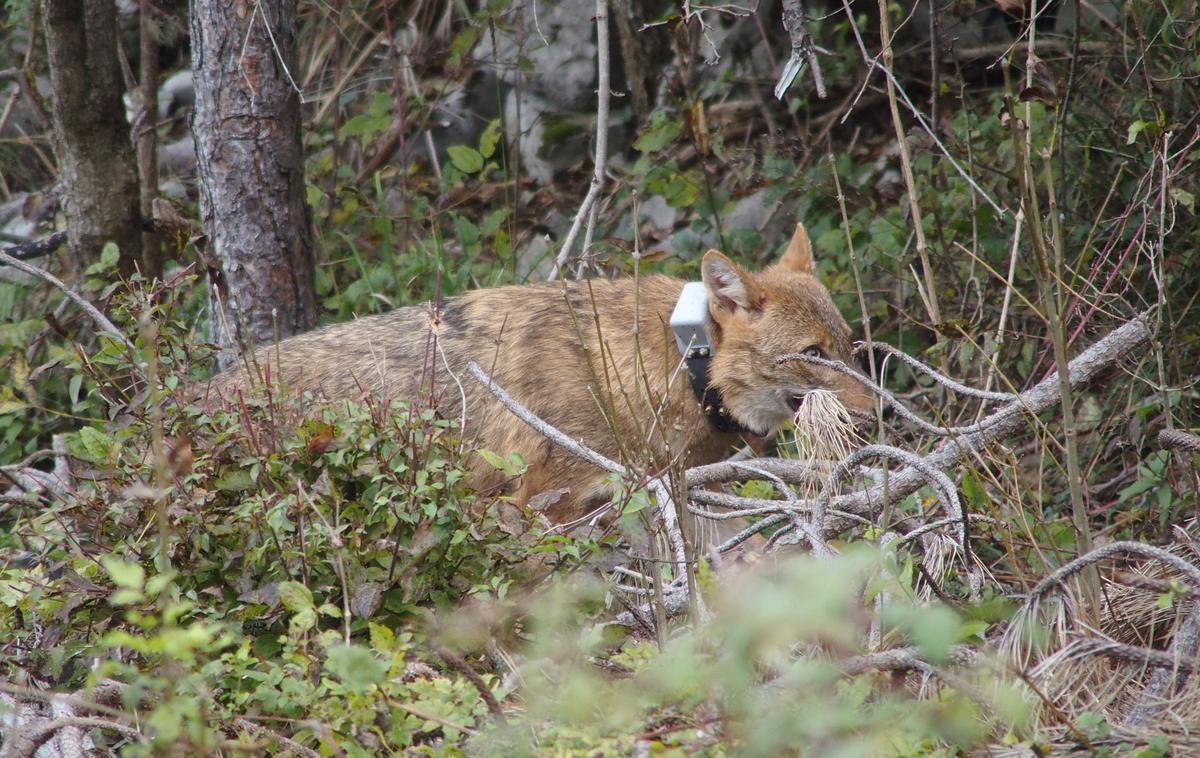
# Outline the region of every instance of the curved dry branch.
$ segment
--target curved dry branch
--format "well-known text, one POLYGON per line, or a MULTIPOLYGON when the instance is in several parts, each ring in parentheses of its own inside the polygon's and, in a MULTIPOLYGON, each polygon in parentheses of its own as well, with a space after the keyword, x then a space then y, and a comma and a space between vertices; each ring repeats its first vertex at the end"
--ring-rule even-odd
MULTIPOLYGON (((871 379, 842 362, 800 354, 788 354, 776 358, 777 363, 797 361, 813 364, 834 370, 851 377, 865 386, 882 399, 902 418, 917 426, 920 430, 930 435, 942 437, 975 433, 984 430, 990 425, 999 422, 1003 417, 1003 412, 998 412, 976 423, 958 427, 945 427, 928 422, 898 400, 893 393, 885 389, 871 379)), ((1021 409, 1010 404, 1008 408, 1010 413, 1015 413, 1021 409)), ((1012 400, 1015 396, 1008 398, 1012 400)))
POLYGON ((134 350, 135 346, 108 318, 93 305, 58 278, 43 269, 23 261, 4 252, 0 252, 0 263, 6 264, 33 276, 40 278, 57 288, 83 309, 99 327, 130 350, 134 350))
POLYGON ((1064 564, 1039 582, 1030 593, 1026 603, 1027 607, 1038 602, 1052 589, 1064 586, 1065 580, 1086 567, 1118 555, 1131 555, 1157 561, 1177 570, 1187 579, 1194 589, 1200 589, 1200 568, 1165 549, 1134 541, 1118 541, 1095 549, 1064 564))
POLYGON ((941 373, 905 352, 886 343, 860 341, 855 344, 853 353, 857 354, 867 349, 878 350, 898 359, 907 365, 927 375, 939 384, 956 393, 986 401, 1009 402, 1016 399, 1017 395, 1011 393, 982 390, 961 383, 941 373))
MULTIPOLYGON (((1017 399, 985 418, 979 431, 946 439, 922 459, 932 467, 944 470, 954 467, 969 454, 1026 428, 1025 414, 1035 415, 1057 405, 1062 395, 1056 371, 1019 395, 1017 399)), ((1151 340, 1152 330, 1149 320, 1144 312, 1113 331, 1084 351, 1069 363, 1071 386, 1080 386, 1090 381, 1101 372, 1143 348, 1151 340)), ((927 480, 915 467, 907 466, 889 476, 886 488, 880 483, 865 490, 833 498, 829 504, 831 508, 858 514, 866 514, 900 500, 919 489, 927 480)), ((838 523, 826 525, 827 535, 838 531, 838 523)), ((800 501, 795 505, 813 507, 813 501, 800 501)))

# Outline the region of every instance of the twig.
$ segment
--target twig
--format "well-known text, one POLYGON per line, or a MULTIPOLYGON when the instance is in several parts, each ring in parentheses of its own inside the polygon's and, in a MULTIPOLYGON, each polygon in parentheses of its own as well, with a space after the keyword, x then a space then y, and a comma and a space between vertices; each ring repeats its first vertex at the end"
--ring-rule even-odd
MULTIPOLYGON (((907 192, 912 226, 916 236, 916 251, 921 262, 924 276, 924 300, 934 325, 939 325, 942 321, 936 284, 929 256, 920 204, 920 199, 913 173, 907 137, 901 120, 896 93, 898 86, 893 77, 888 76, 886 86, 887 96, 898 148, 902 173, 907 192)), ((882 46, 883 69, 890 71, 893 66, 893 39, 889 21, 890 3, 886 0, 879 0, 879 30, 882 46)), ((922 289, 918 280, 918 292, 922 289)))
MULTIPOLYGON (((918 123, 931 138, 934 143, 958 173, 978 195, 990 205, 1001 218, 1007 214, 974 179, 951 154, 897 81, 890 68, 880 63, 869 54, 858 28, 848 0, 842 0, 842 6, 864 62, 868 67, 868 79, 871 70, 878 68, 893 85, 905 105, 918 123)), ((841 121, 849 117, 851 111, 847 110, 841 121)))
POLYGON ((30 241, 8 247, 3 250, 4 254, 23 261, 48 255, 56 250, 67 241, 68 232, 62 231, 53 233, 44 238, 30 241))
MULTIPOLYGON (((1072 655, 1099 655, 1115 659, 1125 663, 1130 663, 1161 670, 1174 670, 1193 674, 1197 665, 1192 660, 1180 658, 1170 652, 1139 647, 1109 640, 1096 639, 1088 637, 1073 641, 1064 651, 1072 655)), ((1127 720, 1124 726, 1134 726, 1132 720, 1127 720)))
POLYGON ((1195 589, 1200 589, 1200 569, 1194 565, 1165 549, 1138 542, 1128 541, 1118 541, 1095 549, 1064 564, 1039 582, 1030 593, 1025 605, 1029 606, 1040 601, 1050 590, 1063 585, 1065 579, 1087 567, 1117 555, 1133 555, 1161 562, 1179 571, 1195 589))
POLYGON ((493 718, 502 723, 506 721, 501 707, 495 696, 479 674, 460 656, 439 644, 435 644, 435 650, 438 655, 446 664, 460 673, 468 679, 477 690, 487 706, 493 718))
POLYGON ((886 343, 878 342, 857 342, 854 347, 855 354, 863 350, 880 350, 898 359, 907 365, 920 371, 931 377, 934 381, 951 390, 960 394, 988 401, 1007 402, 1013 401, 1017 397, 1014 393, 998 392, 978 389, 961 383, 941 373, 905 352, 886 343))
POLYGON ((320 758, 321 754, 316 751, 301 744, 290 738, 266 728, 247 719, 240 718, 234 720, 233 726, 264 739, 278 742, 280 746, 304 758, 320 758))
MULTIPOLYGON (((1019 395, 1018 399, 994 412, 980 422, 978 431, 946 439, 922 460, 931 466, 943 470, 951 468, 970 453, 981 449, 988 444, 1024 428, 1024 417, 1020 411, 1035 415, 1059 403, 1060 393, 1057 372, 1019 395)), ((1108 334, 1070 362, 1072 385, 1081 385, 1089 381, 1103 370, 1141 348, 1150 340, 1152 334, 1147 316, 1144 312, 1108 334)), ((878 484, 867 490, 835 497, 828 506, 852 513, 869 513, 889 502, 897 502, 918 489, 928 480, 915 467, 907 466, 889 475, 886 485, 878 484)), ((814 507, 813 501, 798 501, 797 506, 814 507)))
MULTIPOLYGON (((535 430, 572 454, 602 469, 619 475, 626 479, 632 478, 627 468, 566 435, 534 414, 513 398, 472 360, 467 366, 468 372, 479 381, 511 412, 535 430)), ((674 502, 665 483, 660 479, 654 478, 646 486, 654 494, 662 512, 664 525, 676 560, 681 571, 687 566, 686 549, 677 521, 674 502)), ((706 614, 697 592, 697 608, 702 618, 706 614)))
POLYGON ((1169 665, 1157 668, 1126 718, 1123 725, 1132 726, 1143 724, 1159 710, 1172 688, 1182 689, 1192 671, 1192 663, 1200 643, 1200 603, 1192 599, 1190 611, 1174 635, 1169 649, 1163 656, 1170 661, 1169 665))
MULTIPOLYGON (((835 662, 843 674, 852 676, 872 671, 893 671, 900 672, 912 670, 928 670, 931 665, 921 657, 919 649, 915 647, 904 647, 856 656, 835 662)), ((946 652, 946 660, 951 664, 963 666, 974 666, 980 664, 981 656, 976 649, 966 645, 954 645, 946 652)))
MULTIPOLYGON (((985 419, 970 425, 955 427, 939 426, 924 420, 897 399, 893 394, 876 383, 871 379, 853 369, 842 362, 800 354, 782 355, 776 359, 777 363, 799 361, 833 369, 858 381, 887 402, 895 411, 898 416, 914 424, 926 433, 937 436, 953 436, 980 432, 1003 418, 1003 411, 995 413, 985 419)), ((1010 404, 1007 408, 1011 414, 1021 410, 1018 404, 1010 404)), ((1010 396, 1011 401, 1018 396, 1010 396)))
POLYGON ((25 70, 18 68, 0 69, 0 81, 14 81, 28 102, 43 128, 49 130, 51 126, 51 120, 42 103, 25 70))
POLYGON ((588 192, 578 210, 567 236, 564 240, 555 261, 555 268, 548 277, 551 281, 560 277, 585 218, 589 219, 589 231, 587 236, 590 240, 595 217, 591 212, 605 181, 610 93, 609 49, 607 0, 596 0, 597 57, 598 75, 598 101, 596 125, 595 161, 593 175, 588 192))
POLYGON ((1158 433, 1158 443, 1165 448, 1178 449, 1192 453, 1200 453, 1200 436, 1177 430, 1164 429, 1158 433))
POLYGON ((806 61, 812 72, 816 93, 819 99, 826 98, 827 92, 816 53, 810 36, 805 25, 805 14, 799 0, 783 0, 782 23, 789 36, 791 44, 791 51, 774 91, 774 96, 781 101, 801 71, 806 61))
POLYGON ((511 412, 535 430, 572 454, 604 470, 626 477, 630 474, 624 466, 572 439, 534 414, 513 398, 473 361, 467 364, 467 371, 481 383, 511 412))
POLYGON ((39 720, 7 731, 3 747, 0 751, 0 758, 22 758, 35 755, 43 744, 61 730, 72 728, 99 728, 118 732, 144 743, 145 737, 136 728, 110 720, 95 717, 65 716, 46 720, 39 720))
POLYGON ((904 463, 911 469, 915 470, 934 487, 939 502, 949 518, 963 522, 960 532, 963 550, 969 558, 969 537, 965 521, 963 521, 961 504, 954 484, 945 473, 914 453, 885 445, 869 445, 857 450, 839 464, 831 476, 829 482, 818 498, 814 501, 813 520, 815 524, 823 524, 825 511, 832 496, 832 483, 837 481, 861 461, 875 456, 904 463))
POLYGON ((0 252, 0 263, 4 263, 26 273, 40 278, 59 289, 85 311, 95 323, 130 350, 135 350, 133 343, 126 338, 98 309, 56 277, 43 269, 25 262, 4 252, 0 252))

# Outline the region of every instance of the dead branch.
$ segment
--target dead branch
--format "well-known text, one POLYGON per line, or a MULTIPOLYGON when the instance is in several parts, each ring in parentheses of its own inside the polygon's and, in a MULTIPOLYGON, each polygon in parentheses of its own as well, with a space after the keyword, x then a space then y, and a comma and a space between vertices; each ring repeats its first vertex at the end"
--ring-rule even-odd
POLYGON ((1200 589, 1200 568, 1165 549, 1134 541, 1119 541, 1102 546, 1072 560, 1057 569, 1038 583, 1030 593, 1026 603, 1026 608, 1031 608, 1045 597, 1051 590, 1065 586, 1065 580, 1087 567, 1115 556, 1131 555, 1161 562, 1179 571, 1194 589, 1200 589))
POLYGON ((26 261, 34 258, 43 257, 52 253, 67 241, 67 231, 53 233, 40 239, 30 241, 7 247, 3 250, 3 254, 7 255, 22 261, 26 261))
POLYGON ((481 383, 511 412, 535 430, 572 454, 602 469, 626 477, 630 476, 628 470, 620 464, 607 458, 578 441, 572 439, 534 414, 513 398, 472 360, 467 367, 468 372, 481 383))
POLYGON ((950 390, 960 394, 988 401, 1007 402, 1015 400, 1017 396, 1011 393, 977 389, 963 384, 941 373, 905 352, 886 343, 861 341, 855 344, 854 352, 856 355, 865 350, 880 351, 896 358, 907 365, 925 374, 938 383, 950 390))
MULTIPOLYGON (((569 437, 530 411, 512 397, 472 360, 467 367, 468 372, 485 386, 507 409, 538 432, 574 455, 598 467, 619 475, 628 480, 632 478, 631 472, 625 467, 569 437)), ((657 478, 651 480, 647 485, 656 498, 664 527, 677 564, 682 571, 687 565, 686 545, 677 518, 675 505, 669 489, 662 480, 657 478)), ((698 592, 695 598, 696 606, 702 618, 707 615, 698 592)))
POLYGON ((476 671, 460 656, 442 645, 435 642, 435 652, 446 664, 466 677, 476 689, 485 703, 492 717, 501 723, 506 723, 502 707, 491 690, 476 671))
POLYGON ((247 719, 236 719, 233 723, 233 727, 244 731, 250 734, 263 739, 277 742, 288 751, 304 758, 320 758, 321 754, 283 735, 268 729, 247 719))
MULTIPOLYGON (((981 450, 989 444, 1026 428, 1025 414, 1036 415, 1056 405, 1061 398, 1057 371, 1018 396, 1017 400, 998 409, 983 420, 978 431, 946 439, 922 459, 929 465, 944 470, 953 467, 971 453, 981 450)), ((1070 379, 1073 386, 1083 385, 1106 369, 1132 355, 1149 342, 1152 336, 1150 320, 1144 312, 1108 334, 1069 363, 1070 379)), ((914 492, 926 482, 926 477, 914 467, 907 466, 889 476, 886 489, 879 483, 866 490, 832 498, 828 507, 861 515, 869 514, 914 492)), ((825 526, 826 534, 835 534, 842 527, 832 518, 825 526)), ((801 500, 795 505, 812 507, 815 502, 801 500)))
POLYGON ((1158 441, 1162 447, 1172 449, 1178 449, 1186 452, 1195 453, 1200 453, 1200 436, 1182 431, 1165 429, 1159 432, 1158 441))
POLYGON ((55 276, 47 271, 10 255, 5 252, 0 252, 0 262, 42 279, 60 290, 69 298, 82 308, 102 330, 108 332, 110 336, 131 350, 135 349, 134 345, 97 308, 55 276))
POLYGON ((1200 639, 1200 602, 1192 600, 1190 611, 1175 633, 1168 651, 1163 655, 1170 663, 1155 670, 1146 686, 1124 721, 1123 726, 1139 726, 1152 718, 1169 698, 1172 690, 1182 689, 1192 671, 1191 662, 1195 659, 1200 639))
MULTIPOLYGON (((904 647, 856 656, 835 662, 843 674, 850 676, 862 674, 873 670, 902 672, 912 670, 931 670, 931 664, 922 658, 919 649, 915 647, 904 647)), ((977 649, 964 645, 955 645, 947 651, 946 661, 954 665, 965 666, 974 666, 980 663, 981 657, 977 649)))

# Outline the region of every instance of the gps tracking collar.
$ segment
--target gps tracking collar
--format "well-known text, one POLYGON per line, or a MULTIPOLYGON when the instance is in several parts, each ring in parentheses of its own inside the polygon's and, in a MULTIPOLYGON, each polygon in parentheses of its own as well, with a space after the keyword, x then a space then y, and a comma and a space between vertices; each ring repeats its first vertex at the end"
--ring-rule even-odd
POLYGON ((709 368, 715 349, 710 332, 711 321, 708 306, 708 293, 703 282, 690 282, 685 284, 669 320, 669 325, 675 337, 678 348, 684 358, 693 391, 706 418, 718 431, 742 433, 746 431, 732 416, 723 403, 719 391, 710 385, 709 368))

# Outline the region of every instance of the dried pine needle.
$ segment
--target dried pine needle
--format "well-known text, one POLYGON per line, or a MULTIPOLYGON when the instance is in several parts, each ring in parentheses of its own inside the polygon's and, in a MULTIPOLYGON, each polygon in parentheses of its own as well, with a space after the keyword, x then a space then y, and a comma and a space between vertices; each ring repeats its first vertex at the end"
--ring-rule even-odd
POLYGON ((804 461, 831 460, 841 460, 848 456, 861 440, 855 430, 855 424, 850 414, 834 392, 826 390, 813 390, 808 392, 794 417, 796 450, 799 458, 804 461))

